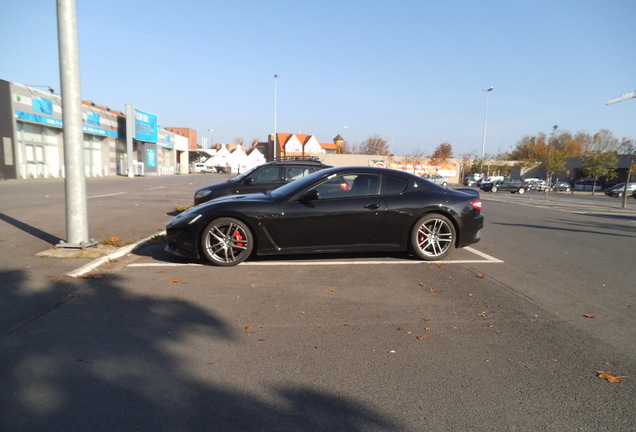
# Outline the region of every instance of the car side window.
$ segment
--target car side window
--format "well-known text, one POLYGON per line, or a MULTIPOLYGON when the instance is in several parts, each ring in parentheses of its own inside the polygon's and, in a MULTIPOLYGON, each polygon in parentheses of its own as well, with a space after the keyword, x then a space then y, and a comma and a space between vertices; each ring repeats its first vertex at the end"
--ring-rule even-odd
POLYGON ((311 173, 310 169, 305 167, 287 167, 286 170, 285 180, 291 181, 304 177, 311 173))
POLYGON ((251 178, 254 183, 276 182, 280 181, 279 172, 279 167, 274 166, 272 167, 265 167, 254 174, 251 178))
POLYGON ((380 176, 376 174, 368 174, 350 174, 340 175, 328 180, 315 188, 320 193, 320 199, 327 199, 376 195, 378 194, 380 176))
POLYGON ((385 195, 400 194, 406 189, 408 185, 408 181, 404 179, 388 175, 384 175, 384 183, 382 189, 382 194, 385 195))

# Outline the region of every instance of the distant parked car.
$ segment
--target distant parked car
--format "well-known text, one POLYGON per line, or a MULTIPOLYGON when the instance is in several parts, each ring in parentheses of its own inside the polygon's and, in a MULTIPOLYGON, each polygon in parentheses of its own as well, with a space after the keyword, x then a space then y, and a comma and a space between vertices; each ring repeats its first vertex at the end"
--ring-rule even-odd
MULTIPOLYGON (((621 198, 625 191, 625 183, 623 182, 606 189, 604 193, 609 196, 621 198)), ((636 190, 636 182, 629 182, 627 185, 627 194, 630 195, 636 190)))
POLYGON ((448 179, 445 177, 441 175, 436 174, 432 175, 426 174, 422 176, 422 177, 435 183, 446 187, 448 184, 448 179))
POLYGON ((189 168, 189 172, 192 173, 204 173, 209 172, 209 170, 207 166, 203 163, 192 163, 189 168))
POLYGON ((502 180, 505 178, 502 176, 490 176, 480 182, 479 185, 480 189, 485 190, 486 190, 487 187, 489 191, 492 184, 492 183, 496 181, 502 180))
POLYGON ((554 192, 561 191, 570 192, 572 188, 571 184, 568 182, 563 181, 560 181, 552 183, 551 188, 554 192))
POLYGON ((505 179, 495 181, 495 182, 488 183, 482 188, 486 192, 508 191, 514 193, 524 194, 526 191, 523 180, 519 180, 510 178, 503 178, 505 179))
POLYGON ((575 181, 575 185, 574 186, 575 190, 581 190, 585 191, 587 190, 592 191, 594 187, 594 191, 601 191, 602 187, 598 179, 590 178, 582 178, 575 181))
POLYGON ((482 175, 480 174, 468 174, 464 179, 463 184, 466 186, 473 186, 478 185, 478 182, 482 179, 482 175))
POLYGON ((529 189, 531 190, 535 190, 542 191, 547 188, 547 184, 545 180, 532 180, 529 184, 529 189))

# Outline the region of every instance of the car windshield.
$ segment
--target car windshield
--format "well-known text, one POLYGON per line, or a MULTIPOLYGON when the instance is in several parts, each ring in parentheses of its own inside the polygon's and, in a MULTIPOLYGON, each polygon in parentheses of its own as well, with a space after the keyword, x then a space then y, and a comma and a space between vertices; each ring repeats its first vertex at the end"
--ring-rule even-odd
POLYGON ((260 165, 258 165, 244 172, 237 175, 237 176, 230 180, 231 181, 241 181, 245 178, 252 174, 254 172, 259 168, 262 166, 260 165))

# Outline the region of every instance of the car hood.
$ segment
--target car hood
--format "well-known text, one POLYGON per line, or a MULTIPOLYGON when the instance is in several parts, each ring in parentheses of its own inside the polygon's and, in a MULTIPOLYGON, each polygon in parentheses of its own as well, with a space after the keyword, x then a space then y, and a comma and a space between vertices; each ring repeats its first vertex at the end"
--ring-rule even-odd
POLYGON ((249 202, 269 202, 272 200, 271 196, 267 193, 260 192, 262 193, 256 193, 240 195, 227 195, 216 198, 204 203, 200 204, 193 208, 205 208, 225 203, 234 201, 249 202))

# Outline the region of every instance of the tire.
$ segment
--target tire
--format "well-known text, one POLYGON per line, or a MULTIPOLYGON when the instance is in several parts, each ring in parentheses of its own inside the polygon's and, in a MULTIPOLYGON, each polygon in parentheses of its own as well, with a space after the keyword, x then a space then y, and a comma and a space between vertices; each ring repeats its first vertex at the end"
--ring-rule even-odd
POLYGON ((253 249, 254 243, 253 236, 249 228, 242 222, 233 218, 218 218, 210 222, 203 231, 201 235, 201 245, 202 251, 207 260, 217 266, 234 266, 246 260, 250 255, 253 249))
POLYGON ((522 188, 519 188, 518 192, 521 196, 522 195, 526 192, 525 188, 521 187, 522 188))
POLYGON ((617 198, 622 198, 623 194, 623 192, 617 192, 617 198))
POLYGON ((492 194, 493 193, 496 193, 497 191, 498 190, 496 186, 493 186, 491 189, 492 194))
POLYGON ((411 247, 414 254, 419 258, 428 261, 440 260, 450 254, 454 247, 457 239, 456 231, 454 225, 447 217, 434 213, 422 216, 416 223, 411 233, 411 247))
POLYGON ((445 181, 443 184, 442 182, 442 186, 447 187, 447 183, 445 181))
POLYGON ((570 192, 571 190, 571 188, 570 187, 566 187, 565 190, 565 192, 570 192))

